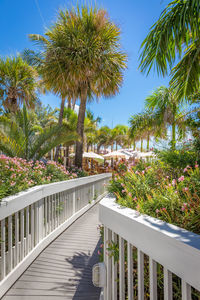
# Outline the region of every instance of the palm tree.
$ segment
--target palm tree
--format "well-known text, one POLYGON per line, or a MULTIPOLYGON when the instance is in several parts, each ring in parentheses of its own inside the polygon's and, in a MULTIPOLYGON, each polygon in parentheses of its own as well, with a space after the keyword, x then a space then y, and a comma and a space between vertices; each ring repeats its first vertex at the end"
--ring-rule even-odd
POLYGON ((119 47, 120 30, 108 17, 104 10, 85 6, 80 7, 82 8, 60 11, 56 22, 45 34, 46 38, 36 35, 32 36, 33 39, 47 45, 45 54, 48 59, 47 69, 51 75, 52 80, 58 79, 58 89, 64 78, 66 83, 70 90, 75 91, 79 98, 80 102, 77 127, 77 132, 81 137, 80 141, 76 141, 76 150, 75 163, 78 167, 82 166, 83 141, 84 129, 84 121, 87 101, 100 96, 110 97, 114 95, 118 92, 123 80, 122 72, 126 67, 126 54, 122 53, 119 47), (50 41, 47 44, 46 40, 50 41))
POLYGON ((142 52, 140 58, 140 71, 149 73, 152 68, 155 68, 158 74, 165 76, 170 68, 171 74, 171 80, 170 84, 177 91, 177 100, 185 97, 189 97, 194 93, 199 91, 200 62, 200 17, 199 0, 175 0, 170 3, 167 6, 156 23, 151 28, 149 33, 142 44, 142 52), (172 69, 173 65, 179 57, 182 57, 179 63, 172 69))
POLYGON ((99 154, 100 149, 103 145, 105 147, 109 145, 110 145, 111 133, 111 129, 107 126, 102 126, 97 132, 97 151, 99 154))
POLYGON ((0 59, 0 98, 2 99, 2 103, 3 107, 12 111, 16 111, 24 101, 28 107, 33 107, 38 100, 36 95, 36 91, 38 87, 38 76, 36 70, 32 67, 19 56, 11 58, 8 57, 4 59, 0 59))
POLYGON ((22 109, 17 111, 15 114, 5 114, 0 117, 0 150, 4 153, 12 157, 18 156, 27 159, 27 160, 32 159, 37 160, 42 157, 52 149, 61 143, 65 143, 70 144, 74 142, 77 138, 76 132, 72 131, 67 124, 66 124, 61 127, 57 125, 51 126, 41 129, 38 125, 35 119, 35 115, 31 111, 27 110, 25 104, 22 109))
POLYGON ((115 133, 115 137, 116 149, 116 151, 118 147, 117 147, 118 145, 123 146, 126 140, 126 139, 128 132, 128 126, 124 125, 121 125, 119 124, 115 126, 113 130, 115 133))
POLYGON ((176 146, 177 139, 176 138, 176 129, 178 129, 180 134, 184 134, 183 128, 184 124, 183 120, 185 115, 186 115, 181 104, 178 102, 175 94, 171 88, 168 88, 164 86, 160 86, 162 87, 157 88, 152 94, 145 99, 145 107, 149 110, 153 112, 153 119, 157 122, 157 126, 170 125, 172 129, 171 143, 171 147, 173 151, 174 150, 176 146))

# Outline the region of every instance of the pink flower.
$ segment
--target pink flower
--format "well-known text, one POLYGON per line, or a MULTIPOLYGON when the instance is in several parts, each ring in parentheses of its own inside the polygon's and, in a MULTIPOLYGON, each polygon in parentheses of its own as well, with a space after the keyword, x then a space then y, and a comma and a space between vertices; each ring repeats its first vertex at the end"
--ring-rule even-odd
POLYGON ((131 197, 132 197, 132 195, 129 191, 128 195, 131 197))
POLYGON ((169 177, 170 176, 166 176, 167 180, 169 177))
POLYGON ((199 166, 196 161, 195 163, 195 168, 198 168, 199 166))
POLYGON ((146 172, 143 170, 142 173, 143 174, 146 172))
POLYGON ((156 209, 156 213, 158 214, 159 213, 159 209, 156 209))
POLYGON ((167 211, 166 208, 162 208, 162 211, 167 211))
POLYGON ((176 182, 176 180, 174 178, 172 181, 172 185, 175 186, 176 182))
POLYGON ((133 197, 135 198, 132 200, 136 201, 137 199, 137 197, 133 197))
POLYGON ((170 187, 173 185, 171 184, 167 185, 170 187))
POLYGON ((187 168, 188 167, 184 168, 183 172, 187 172, 188 171, 187 168))
POLYGON ((183 212, 185 210, 185 206, 184 205, 181 209, 183 212))
POLYGON ((121 186, 124 187, 126 185, 122 183, 121 182, 121 186))
POLYGON ((98 255, 101 255, 101 253, 98 249, 98 255))
POLYGON ((180 182, 184 181, 184 176, 183 175, 179 178, 178 179, 179 183, 180 182))
POLYGON ((101 243, 100 248, 103 248, 104 245, 102 244, 101 243))
POLYGON ((123 189, 122 192, 123 193, 127 192, 123 189))
POLYGON ((139 174, 140 173, 136 170, 135 174, 139 174))
POLYGON ((187 187, 186 187, 182 190, 187 191, 190 189, 187 187))
POLYGON ((175 191, 175 195, 176 194, 179 192, 175 191))

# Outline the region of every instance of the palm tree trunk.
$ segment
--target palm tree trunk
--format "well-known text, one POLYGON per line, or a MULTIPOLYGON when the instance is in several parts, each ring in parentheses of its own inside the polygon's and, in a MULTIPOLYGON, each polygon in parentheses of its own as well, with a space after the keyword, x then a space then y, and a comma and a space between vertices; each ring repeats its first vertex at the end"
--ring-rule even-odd
POLYGON ((118 150, 118 146, 116 141, 116 152, 118 150))
MULTIPOLYGON (((63 118, 64 109, 65 101, 65 97, 62 97, 61 101, 61 105, 60 110, 58 124, 60 126, 62 126, 63 118)), ((59 152, 60 146, 59 144, 56 148, 55 159, 56 162, 58 159, 59 152)))
POLYGON ((141 139, 141 152, 143 152, 143 139, 141 139))
POLYGON ((134 139, 133 146, 135 152, 136 144, 135 140, 134 139))
POLYGON ((171 145, 171 149, 174 151, 176 147, 176 122, 175 118, 176 110, 176 105, 174 105, 173 108, 173 114, 172 129, 172 136, 171 145))
POLYGON ((147 151, 149 151, 150 147, 150 137, 148 133, 147 138, 147 151))
POLYGON ((75 162, 75 166, 82 168, 82 164, 83 146, 84 128, 84 123, 86 107, 87 95, 86 90, 85 93, 84 92, 80 102, 79 112, 78 117, 77 128, 77 132, 80 137, 80 140, 76 142, 76 147, 75 162))

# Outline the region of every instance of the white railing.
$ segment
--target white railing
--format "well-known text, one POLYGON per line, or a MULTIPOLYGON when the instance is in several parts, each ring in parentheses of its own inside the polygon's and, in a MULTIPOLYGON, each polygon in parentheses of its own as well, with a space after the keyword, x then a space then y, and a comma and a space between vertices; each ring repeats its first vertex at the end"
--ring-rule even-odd
POLYGON ((189 300, 194 299, 200 299, 200 259, 200 236, 198 235, 148 216, 142 215, 131 209, 122 207, 116 203, 114 198, 107 196, 100 202, 99 207, 100 221, 104 227, 104 261, 107 271, 107 283, 103 292, 104 296, 104 300, 126 299, 130 300, 135 299, 142 300, 147 299, 145 296, 146 288, 151 300, 162 299, 168 300, 177 299, 189 300), (180 295, 175 297, 173 293, 174 280, 180 284, 180 291, 175 291, 180 295), (160 273, 159 296, 158 295, 158 277, 158 269, 160 273), (197 293, 197 296, 191 297, 191 293, 197 293), (116 259, 115 261, 113 254, 115 250, 116 259), (160 285, 163 282, 162 288, 160 285))
POLYGON ((24 271, 43 249, 75 220, 99 200, 100 200, 106 191, 106 186, 112 174, 101 174, 92 176, 39 186, 30 189, 15 196, 4 198, 0 203, 0 294, 0 298, 24 271))

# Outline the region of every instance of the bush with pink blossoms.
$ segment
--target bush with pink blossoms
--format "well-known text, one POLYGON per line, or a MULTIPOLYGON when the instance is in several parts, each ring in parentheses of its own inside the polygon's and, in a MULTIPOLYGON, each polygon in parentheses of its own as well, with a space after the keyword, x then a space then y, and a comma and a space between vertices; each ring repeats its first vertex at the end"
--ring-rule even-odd
POLYGON ((0 199, 8 196, 13 195, 19 192, 27 189, 34 186, 39 185, 66 180, 72 179, 88 175, 80 169, 72 168, 68 170, 65 169, 64 166, 53 161, 49 161, 45 164, 41 161, 37 161, 35 162, 16 157, 12 158, 4 155, 0 155, 0 199))
POLYGON ((109 188, 110 192, 114 193, 118 203, 136 210, 140 212, 162 220, 194 232, 200 235, 200 172, 198 163, 195 163, 194 167, 186 166, 184 170, 184 173, 176 172, 177 176, 174 178, 174 174, 170 174, 166 166, 160 161, 155 161, 152 165, 141 163, 136 166, 126 168, 126 170, 115 173, 112 180, 109 188))

